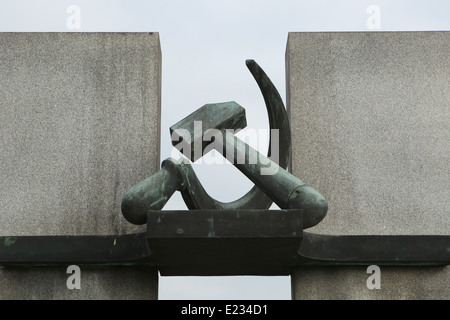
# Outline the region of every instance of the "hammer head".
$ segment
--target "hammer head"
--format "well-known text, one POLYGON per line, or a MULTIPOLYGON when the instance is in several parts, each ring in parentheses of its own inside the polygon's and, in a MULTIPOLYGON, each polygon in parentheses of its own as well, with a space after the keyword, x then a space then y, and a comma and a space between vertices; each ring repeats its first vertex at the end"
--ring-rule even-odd
POLYGON ((231 129, 235 132, 247 126, 245 114, 245 109, 234 101, 212 104, 207 104, 197 110, 174 125, 170 127, 170 132, 172 139, 172 144, 175 146, 183 142, 184 148, 191 149, 182 153, 192 161, 195 161, 201 157, 206 147, 213 142, 208 139, 204 140, 204 135, 207 130, 214 129, 221 131, 223 137, 226 129, 231 129))

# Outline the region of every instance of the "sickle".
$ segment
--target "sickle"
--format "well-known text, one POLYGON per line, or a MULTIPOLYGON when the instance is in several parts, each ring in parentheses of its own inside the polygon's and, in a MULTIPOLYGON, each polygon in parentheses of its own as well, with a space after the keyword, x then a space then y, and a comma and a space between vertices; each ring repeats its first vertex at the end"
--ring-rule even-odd
MULTIPOLYGON (((224 203, 216 200, 209 196, 201 184, 191 165, 186 163, 178 164, 174 159, 166 159, 162 164, 163 167, 176 173, 182 183, 179 190, 186 204, 189 209, 220 210, 253 209, 268 209, 271 205, 273 201, 262 191, 255 185, 252 189, 241 198, 229 203, 224 203)), ((279 160, 278 165, 286 170, 290 157, 290 153, 291 133, 287 113, 281 98, 278 92, 272 82, 266 74, 254 60, 246 60, 246 64, 257 83, 263 95, 268 114, 270 129, 275 129, 279 130, 279 160)), ((270 135, 269 147, 267 157, 270 158, 271 154, 271 146, 272 136, 270 135)))

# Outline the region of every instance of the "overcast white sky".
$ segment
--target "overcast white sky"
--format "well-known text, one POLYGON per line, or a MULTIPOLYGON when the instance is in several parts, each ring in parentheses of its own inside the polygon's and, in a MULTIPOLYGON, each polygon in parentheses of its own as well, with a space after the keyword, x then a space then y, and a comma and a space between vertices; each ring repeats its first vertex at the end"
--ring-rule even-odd
MULTIPOLYGON (((156 1, 146 0, 0 0, 0 32, 52 31, 73 32, 113 31, 126 32, 159 32, 162 51, 162 93, 161 160, 171 156, 172 151, 168 127, 207 103, 222 102, 234 100, 246 109, 248 129, 269 129, 263 99, 256 84, 245 66, 245 60, 249 58, 255 59, 271 78, 285 102, 285 51, 288 32, 303 31, 401 31, 450 30, 450 0, 393 0, 389 1, 365 0, 277 0, 240 0, 160 0, 156 1), (80 29, 69 29, 67 23, 71 15, 67 10, 72 5, 79 7, 80 29), (368 7, 373 5, 379 8, 379 25, 370 20, 374 12, 367 13, 368 7)), ((160 299, 290 299, 290 277, 160 277, 160 299)), ((196 172, 208 192, 219 201, 230 201, 242 197, 253 185, 232 166, 194 165, 196 172), (227 183, 218 183, 216 176, 227 177, 227 183)), ((176 195, 167 204, 166 209, 185 209, 180 196, 176 195)), ((263 140, 256 146, 264 153, 267 147, 263 140)))

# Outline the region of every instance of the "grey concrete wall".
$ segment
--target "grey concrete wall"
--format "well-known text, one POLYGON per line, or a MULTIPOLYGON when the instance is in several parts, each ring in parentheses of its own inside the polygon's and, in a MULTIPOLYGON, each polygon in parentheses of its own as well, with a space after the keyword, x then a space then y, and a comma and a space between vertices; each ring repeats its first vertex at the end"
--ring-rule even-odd
MULTIPOLYGON (((159 37, 158 33, 0 33, 0 178, 0 235, 79 235, 120 234, 142 231, 141 227, 133 226, 122 218, 120 207, 122 197, 129 188, 159 170, 160 129, 161 59, 159 37)), ((21 270, 0 269, 0 299, 7 299, 153 299, 157 297, 157 271, 153 269, 81 269, 82 290, 68 290, 66 286, 66 268, 32 269, 21 270)))
MULTIPOLYGON (((450 235, 450 32, 351 32, 321 33, 289 33, 286 55, 287 93, 287 106, 290 117, 293 143, 291 168, 293 173, 323 194, 329 202, 328 215, 320 224, 308 231, 326 234, 381 234, 427 234, 450 235)), ((337 267, 332 269, 322 268, 297 269, 292 273, 293 299, 450 299, 450 268, 381 268, 381 290, 369 290, 366 285, 366 268, 359 267, 351 268, 337 267)))

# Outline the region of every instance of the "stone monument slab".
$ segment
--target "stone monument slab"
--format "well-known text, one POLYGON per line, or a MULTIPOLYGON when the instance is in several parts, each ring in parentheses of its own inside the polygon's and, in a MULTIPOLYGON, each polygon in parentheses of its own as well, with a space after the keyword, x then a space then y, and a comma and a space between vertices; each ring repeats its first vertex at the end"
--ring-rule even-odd
MULTIPOLYGON (((328 214, 322 222, 309 230, 316 233, 344 235, 449 235, 450 231, 450 124, 450 32, 298 32, 289 34, 286 53, 287 106, 292 132, 292 151, 291 172, 324 195, 329 205, 328 214)), ((297 268, 293 273, 293 299, 423 299, 448 299, 450 295, 450 268, 381 268, 381 290, 369 290, 366 285, 366 267, 338 267, 334 269, 297 268)))
MULTIPOLYGON (((0 149, 1 202, 0 209, 0 234, 4 236, 41 235, 98 235, 131 233, 144 230, 127 222, 122 216, 120 208, 122 197, 131 186, 157 171, 160 166, 160 110, 161 88, 161 53, 158 33, 57 33, 0 33, 0 149)), ((153 299, 157 297, 157 271, 153 268, 121 269, 81 268, 81 289, 69 290, 66 285, 66 268, 0 268, 0 299, 153 299)))

